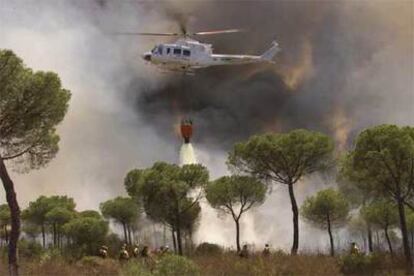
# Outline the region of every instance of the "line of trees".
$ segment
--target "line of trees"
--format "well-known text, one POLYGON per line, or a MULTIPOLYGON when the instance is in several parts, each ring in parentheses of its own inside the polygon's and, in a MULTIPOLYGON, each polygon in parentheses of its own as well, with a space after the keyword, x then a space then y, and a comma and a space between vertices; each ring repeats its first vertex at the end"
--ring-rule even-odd
MULTIPOLYGON (((378 232, 382 233, 390 254, 396 254, 398 236, 395 231, 400 230, 404 255, 410 254, 414 244, 413 176, 414 164, 414 137, 412 128, 381 125, 362 132, 358 138, 354 149, 343 156, 337 164, 337 181, 339 189, 328 188, 306 198, 300 209, 292 192, 293 185, 309 174, 334 169, 333 147, 329 137, 319 133, 305 130, 296 130, 286 134, 267 134, 253 137, 246 142, 237 144, 229 155, 228 163, 233 174, 210 181, 208 169, 199 164, 180 166, 159 161, 149 168, 131 170, 125 177, 124 184, 129 197, 117 197, 100 204, 102 215, 92 210, 77 212, 74 200, 65 196, 41 196, 30 204, 22 213, 24 234, 34 239, 40 238, 43 247, 47 247, 46 237, 49 237, 49 246, 60 249, 67 248, 81 248, 83 253, 94 254, 99 246, 107 240, 109 230, 108 221, 122 226, 124 242, 131 245, 139 222, 143 214, 155 223, 169 227, 176 252, 183 255, 183 241, 188 239, 190 244, 192 236, 197 227, 201 213, 200 200, 205 197, 208 203, 219 212, 230 215, 235 223, 235 242, 237 250, 241 250, 240 242, 241 230, 240 223, 244 213, 262 204, 273 183, 282 183, 286 185, 291 197, 293 220, 293 239, 292 254, 296 254, 299 242, 298 216, 299 212, 304 221, 327 231, 331 255, 335 255, 334 230, 348 224, 351 230, 357 220, 364 231, 363 236, 367 238, 370 252, 374 250, 373 239, 375 233, 378 245, 380 238, 378 232)), ((9 242, 10 210, 7 205, 0 205, 0 230, 5 243, 9 242)), ((408 258, 407 265, 411 266, 408 258)))
POLYGON ((169 205, 178 206, 198 202, 203 188, 207 200, 214 209, 231 215, 236 225, 236 248, 240 251, 240 220, 243 214, 251 208, 264 203, 266 192, 271 184, 286 184, 291 203, 293 222, 293 241, 291 253, 296 254, 299 247, 299 211, 306 222, 328 231, 331 255, 335 254, 333 231, 347 224, 352 217, 359 216, 365 226, 370 251, 373 251, 373 231, 383 230, 390 254, 395 254, 390 233, 399 228, 407 264, 411 267, 410 252, 410 243, 414 243, 412 222, 406 214, 411 214, 413 207, 414 139, 413 128, 388 125, 381 125, 364 131, 358 136, 354 149, 346 153, 336 162, 333 140, 328 136, 317 132, 305 130, 296 130, 286 133, 257 135, 244 142, 236 144, 229 154, 227 163, 234 175, 222 177, 210 182, 206 177, 199 186, 184 185, 180 177, 178 166, 164 163, 156 163, 152 168, 130 171, 125 179, 125 186, 130 196, 143 204, 145 213, 155 221, 169 225, 173 233, 180 230, 180 226, 177 222, 177 215, 181 209, 173 208, 169 205), (320 191, 316 195, 308 197, 299 210, 294 191, 294 185, 313 173, 320 173, 326 171, 337 171, 338 190, 332 188, 320 191), (197 199, 186 203, 187 196, 197 194, 197 199), (180 193, 183 202, 177 205, 176 195, 180 193))

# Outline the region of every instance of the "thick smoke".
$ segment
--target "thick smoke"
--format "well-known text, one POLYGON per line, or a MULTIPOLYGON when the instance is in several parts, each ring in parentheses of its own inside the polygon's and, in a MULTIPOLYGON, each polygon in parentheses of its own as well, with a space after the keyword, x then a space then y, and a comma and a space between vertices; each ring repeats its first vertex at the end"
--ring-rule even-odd
MULTIPOLYGON (((309 128, 326 132, 337 136, 338 144, 349 142, 349 134, 369 125, 387 122, 406 124, 414 121, 408 117, 412 104, 412 29, 406 26, 411 23, 412 3, 347 3, 339 1, 323 2, 284 2, 261 1, 219 2, 209 1, 193 5, 190 18, 195 18, 191 27, 197 30, 201 29, 229 27, 240 27, 251 30, 244 34, 206 38, 221 53, 238 53, 261 54, 275 37, 283 49, 275 65, 251 65, 203 69, 193 77, 174 76, 162 87, 155 89, 146 89, 138 98, 137 111, 150 121, 162 132, 173 123, 174 117, 190 116, 194 119, 198 142, 227 149, 233 142, 246 138, 255 133, 265 131, 284 131, 294 128, 309 128), (385 9, 391 9, 393 14, 385 18, 385 9), (390 112, 397 109, 401 112, 390 112)), ((171 6, 166 12, 171 15, 171 6)), ((132 82, 131 90, 135 90, 132 82)))
MULTIPOLYGON (((69 194, 78 202, 78 209, 97 208, 100 202, 124 193, 122 183, 125 173, 132 168, 148 166, 158 160, 177 162, 181 139, 175 134, 174 126, 182 117, 192 117, 196 134, 193 139, 198 159, 210 169, 213 178, 226 174, 226 153, 234 142, 248 138, 252 134, 267 131, 285 131, 300 127, 323 131, 334 136, 340 149, 346 148, 361 129, 378 123, 414 124, 413 65, 413 3, 409 1, 359 1, 281 2, 271 1, 171 1, 166 2, 120 1, 16 1, 0 0, 0 48, 10 48, 23 58, 29 67, 39 70, 53 70, 61 76, 63 85, 73 93, 69 111, 59 130, 62 139, 58 156, 44 169, 24 175, 13 175, 22 207, 41 194, 69 194), (218 53, 260 54, 268 48, 272 40, 277 39, 283 50, 276 59, 276 65, 234 66, 202 69, 194 76, 162 74, 141 60, 140 54, 160 42, 159 38, 123 37, 112 35, 118 31, 178 31, 177 21, 186 21, 190 30, 202 30, 238 27, 248 29, 247 33, 207 37, 202 40, 212 44, 218 53)), ((291 245, 291 214, 285 186, 275 187, 264 205, 244 219, 242 238, 244 242, 269 243, 286 249, 291 245)), ((214 212, 206 212, 196 239, 232 245, 234 228, 231 220, 219 221, 214 212)), ((309 194, 333 182, 316 176, 296 186, 299 204, 309 194)), ((303 223, 300 247, 326 243, 325 235, 314 236, 315 230, 308 231, 303 223)))

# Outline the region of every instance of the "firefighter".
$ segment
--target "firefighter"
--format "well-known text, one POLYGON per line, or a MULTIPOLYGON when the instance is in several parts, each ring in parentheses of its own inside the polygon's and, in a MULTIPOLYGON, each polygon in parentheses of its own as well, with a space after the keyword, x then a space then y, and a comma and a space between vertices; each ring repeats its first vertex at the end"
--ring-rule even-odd
POLYGON ((356 255, 360 254, 360 251, 356 243, 354 242, 352 242, 351 245, 350 254, 352 255, 356 255))
POLYGON ((136 244, 133 249, 133 256, 136 258, 138 258, 140 254, 139 250, 139 246, 140 245, 136 244))
POLYGON ((270 249, 269 244, 265 244, 265 246, 262 252, 262 256, 266 257, 270 256, 270 249))
POLYGON ((162 256, 164 252, 165 248, 164 250, 164 246, 160 246, 156 253, 157 256, 162 256))
POLYGON ((165 246, 161 246, 159 250, 159 254, 157 254, 161 257, 169 253, 170 252, 169 250, 169 246, 167 245, 165 246))
POLYGON ((124 244, 121 248, 119 256, 120 261, 128 261, 129 259, 129 254, 126 248, 126 244, 124 244))
POLYGON ((243 245, 242 249, 239 254, 240 257, 243 258, 248 258, 249 256, 248 247, 245 243, 245 245, 243 245))
POLYGON ((102 245, 99 250, 98 253, 99 256, 104 259, 107 258, 108 254, 108 247, 104 245, 102 245))

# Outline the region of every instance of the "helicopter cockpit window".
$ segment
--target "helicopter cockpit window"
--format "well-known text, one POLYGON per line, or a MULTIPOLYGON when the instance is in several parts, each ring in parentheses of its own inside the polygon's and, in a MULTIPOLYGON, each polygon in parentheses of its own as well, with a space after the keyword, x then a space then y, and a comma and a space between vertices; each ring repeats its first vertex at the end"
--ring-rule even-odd
POLYGON ((157 46, 156 46, 151 50, 151 54, 152 52, 153 54, 157 52, 157 46))
POLYGON ((181 49, 179 48, 174 48, 173 54, 174 53, 176 55, 181 55, 181 49))
POLYGON ((183 50, 183 55, 186 56, 190 56, 191 52, 190 54, 190 50, 184 49, 183 50))
POLYGON ((170 48, 167 48, 167 53, 166 51, 167 55, 170 54, 170 48))
POLYGON ((164 46, 160 45, 158 47, 158 54, 162 55, 163 53, 163 47, 164 46))

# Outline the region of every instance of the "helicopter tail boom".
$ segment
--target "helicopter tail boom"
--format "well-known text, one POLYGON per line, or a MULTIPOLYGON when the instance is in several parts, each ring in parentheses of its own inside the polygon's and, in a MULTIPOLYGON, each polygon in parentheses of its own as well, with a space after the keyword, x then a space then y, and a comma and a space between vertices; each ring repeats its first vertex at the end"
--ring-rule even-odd
POLYGON ((272 44, 271 48, 270 48, 260 56, 261 59, 267 61, 272 62, 275 55, 281 50, 278 43, 275 41, 273 41, 272 44))

